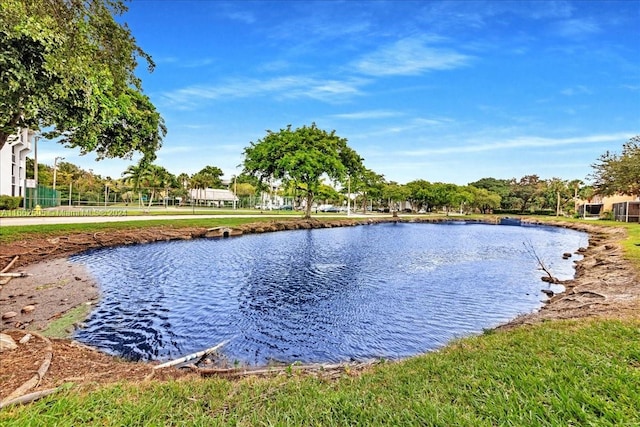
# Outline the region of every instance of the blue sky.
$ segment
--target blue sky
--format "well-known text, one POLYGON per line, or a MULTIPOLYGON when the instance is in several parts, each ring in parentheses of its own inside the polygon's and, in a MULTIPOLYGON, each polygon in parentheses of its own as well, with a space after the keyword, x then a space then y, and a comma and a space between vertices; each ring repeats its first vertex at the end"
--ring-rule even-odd
MULTIPOLYGON (((365 166, 384 175, 387 180, 404 183, 417 179, 463 185, 485 177, 509 179, 535 173, 543 178, 586 179, 595 160, 607 150, 620 152, 624 142, 640 131, 640 1, 527 2, 485 1, 265 1, 253 2, 134 0, 124 18, 139 44, 158 64, 153 74, 140 69, 144 89, 164 117, 169 130, 156 162, 175 174, 194 173, 208 165, 219 166, 228 178, 239 172, 243 149, 272 130, 315 123, 323 129, 337 131, 365 160, 365 166)), ((52 142, 40 142, 39 161, 52 165, 55 155, 105 176, 116 178, 133 161, 109 160, 99 161, 52 142)))

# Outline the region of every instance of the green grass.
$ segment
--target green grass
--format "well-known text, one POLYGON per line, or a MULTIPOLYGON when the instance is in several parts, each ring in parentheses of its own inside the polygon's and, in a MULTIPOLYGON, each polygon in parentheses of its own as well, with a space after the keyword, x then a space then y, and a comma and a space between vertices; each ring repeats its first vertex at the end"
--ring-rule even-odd
MULTIPOLYGON (((6 243, 33 238, 44 237, 54 237, 54 236, 74 233, 103 231, 129 229, 136 229, 161 226, 182 227, 204 227, 211 228, 221 226, 227 226, 231 227, 249 223, 274 221, 274 218, 263 218, 257 216, 255 217, 223 218, 196 218, 172 220, 160 219, 156 220, 113 222, 77 224, 54 224, 48 225, 14 226, 0 227, 0 243, 6 243)), ((288 218, 283 216, 282 220, 287 220, 288 218)))
POLYGON ((458 341, 439 351, 396 363, 383 363, 360 375, 345 375, 337 380, 324 380, 295 374, 268 379, 247 378, 236 382, 218 379, 118 384, 87 392, 70 389, 28 406, 7 408, 0 413, 0 424, 7 426, 50 425, 64 426, 81 425, 202 425, 308 425, 343 426, 396 425, 488 426, 501 425, 526 426, 608 425, 631 426, 640 425, 640 321, 583 321, 551 322, 509 331, 499 331, 458 341))
POLYGON ((627 228, 628 236, 626 239, 621 242, 625 252, 625 257, 631 261, 639 271, 640 269, 640 224, 625 224, 625 228, 627 228))
POLYGON ((46 336, 52 338, 68 338, 71 336, 71 332, 75 327, 75 325, 85 320, 91 311, 91 305, 83 304, 70 310, 59 318, 51 322, 41 333, 46 336))

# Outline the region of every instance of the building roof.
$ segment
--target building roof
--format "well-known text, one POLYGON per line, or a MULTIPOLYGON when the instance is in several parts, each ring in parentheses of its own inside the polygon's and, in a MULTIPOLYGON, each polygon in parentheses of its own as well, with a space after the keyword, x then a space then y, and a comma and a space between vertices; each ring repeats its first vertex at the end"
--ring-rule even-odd
POLYGON ((204 189, 192 189, 188 192, 191 198, 197 200, 220 201, 231 201, 238 200, 234 193, 229 190, 223 189, 215 189, 208 188, 204 189))

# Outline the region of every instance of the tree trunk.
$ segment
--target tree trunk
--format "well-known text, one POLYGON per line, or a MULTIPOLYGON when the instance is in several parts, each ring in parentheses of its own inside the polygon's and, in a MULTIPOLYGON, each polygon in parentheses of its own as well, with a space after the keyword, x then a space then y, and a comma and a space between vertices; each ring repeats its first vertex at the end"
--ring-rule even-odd
POLYGON ((306 204, 306 210, 304 218, 306 219, 310 219, 311 217, 311 213, 313 198, 313 192, 309 191, 307 191, 306 198, 307 203, 306 204))

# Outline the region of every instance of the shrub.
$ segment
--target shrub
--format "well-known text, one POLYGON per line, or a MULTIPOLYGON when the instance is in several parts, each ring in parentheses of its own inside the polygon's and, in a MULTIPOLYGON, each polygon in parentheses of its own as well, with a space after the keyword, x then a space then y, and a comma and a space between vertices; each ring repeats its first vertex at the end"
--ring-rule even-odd
POLYGON ((613 212, 611 211, 604 211, 600 213, 599 218, 601 220, 613 220, 614 218, 613 212))
POLYGON ((11 196, 1 195, 0 198, 0 210, 13 210, 17 209, 20 205, 22 201, 22 197, 15 197, 11 196))

